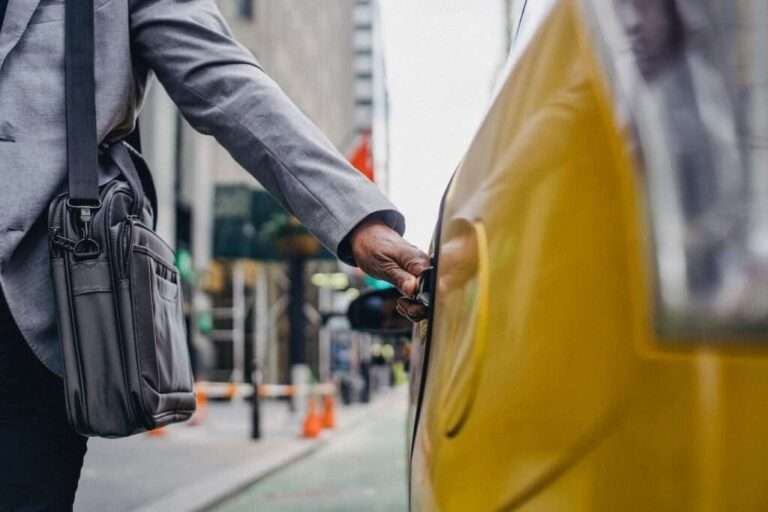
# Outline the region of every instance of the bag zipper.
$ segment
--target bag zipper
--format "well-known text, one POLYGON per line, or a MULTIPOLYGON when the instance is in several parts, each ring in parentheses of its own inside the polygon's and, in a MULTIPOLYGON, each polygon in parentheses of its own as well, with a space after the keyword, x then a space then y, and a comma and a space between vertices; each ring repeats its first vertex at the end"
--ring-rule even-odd
POLYGON ((118 252, 118 266, 120 270, 120 277, 123 278, 128 277, 130 271, 128 262, 131 260, 128 254, 131 244, 133 231, 132 226, 138 221, 138 217, 134 215, 128 215, 126 218, 122 227, 119 239, 120 246, 118 252))

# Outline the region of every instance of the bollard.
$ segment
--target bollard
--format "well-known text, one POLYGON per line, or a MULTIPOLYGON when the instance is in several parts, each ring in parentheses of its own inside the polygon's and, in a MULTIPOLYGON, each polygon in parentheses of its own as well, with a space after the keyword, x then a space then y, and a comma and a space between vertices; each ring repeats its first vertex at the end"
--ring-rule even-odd
POLYGON ((260 440, 262 435, 261 430, 260 403, 261 387, 257 384, 259 379, 254 379, 253 393, 251 395, 251 439, 256 440, 260 440))

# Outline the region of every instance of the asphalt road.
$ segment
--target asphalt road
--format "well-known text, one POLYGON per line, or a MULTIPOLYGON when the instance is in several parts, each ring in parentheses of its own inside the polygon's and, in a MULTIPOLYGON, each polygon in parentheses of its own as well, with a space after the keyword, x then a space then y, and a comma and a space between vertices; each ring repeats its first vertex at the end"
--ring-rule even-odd
POLYGON ((218 507, 214 512, 254 512, 258 511, 279 512, 395 512, 407 510, 405 438, 406 390, 404 385, 397 389, 378 396, 363 419, 353 428, 334 438, 312 455, 275 473, 218 507))

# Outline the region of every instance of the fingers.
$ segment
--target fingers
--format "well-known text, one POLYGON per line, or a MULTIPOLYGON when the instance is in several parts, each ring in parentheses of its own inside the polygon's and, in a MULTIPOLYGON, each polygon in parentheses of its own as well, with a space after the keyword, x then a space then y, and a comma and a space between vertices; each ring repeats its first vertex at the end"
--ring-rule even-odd
POLYGON ((399 299, 398 299, 396 307, 398 313, 412 321, 417 322, 426 319, 428 314, 428 309, 422 304, 404 297, 399 299))
POLYGON ((418 248, 403 241, 403 247, 398 259, 398 263, 409 273, 414 276, 418 277, 432 265, 430 257, 418 248))
POLYGON ((412 296, 418 292, 418 277, 432 264, 429 256, 414 246, 405 241, 396 231, 381 223, 371 222, 362 224, 355 229, 351 243, 354 257, 359 267, 374 277, 384 279, 393 284, 405 295, 412 296))
POLYGON ((418 291, 418 280, 416 276, 401 268, 394 266, 387 271, 386 280, 392 283, 406 296, 414 296, 418 291))
POLYGON ((431 260, 427 254, 403 240, 399 250, 393 255, 393 259, 399 268, 393 268, 391 271, 395 280, 393 281, 401 292, 407 296, 414 296, 418 291, 419 284, 418 277, 431 266, 431 260))

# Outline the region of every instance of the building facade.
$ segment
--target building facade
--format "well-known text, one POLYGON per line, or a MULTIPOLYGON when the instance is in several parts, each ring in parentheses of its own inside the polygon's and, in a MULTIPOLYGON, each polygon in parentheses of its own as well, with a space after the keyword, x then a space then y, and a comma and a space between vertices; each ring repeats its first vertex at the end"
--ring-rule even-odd
MULTIPOLYGON (((261 186, 212 138, 198 134, 187 124, 157 82, 150 91, 142 116, 142 134, 145 152, 154 172, 159 198, 159 231, 181 251, 189 254, 197 278, 190 288, 188 309, 192 317, 209 315, 211 328, 201 329, 193 317, 191 323, 192 346, 199 350, 202 366, 216 369, 206 377, 225 380, 228 360, 234 368, 233 381, 249 376, 251 355, 256 351, 262 367, 262 381, 285 382, 287 369, 285 295, 288 289, 285 265, 279 262, 257 262, 246 254, 221 258, 213 237, 221 216, 248 216, 254 200, 238 201, 231 198, 258 197, 261 186), (222 190, 231 194, 222 200, 222 190)), ((362 154, 376 169, 376 181, 386 190, 388 142, 387 131, 387 100, 383 56, 376 0, 329 0, 317 3, 300 0, 221 0, 218 5, 239 42, 254 54, 262 67, 343 154, 353 157, 362 154)), ((311 366, 321 367, 319 290, 309 286, 306 291, 309 326, 307 330, 307 353, 311 366)), ((260 228, 243 221, 241 240, 253 235, 260 228)), ((308 272, 335 269, 335 263, 328 262, 309 265, 308 272)))
MULTIPOLYGON (((354 87, 352 40, 354 0, 336 0, 320 2, 308 2, 304 0, 223 0, 219 5, 239 41, 254 54, 263 68, 314 123, 318 125, 338 149, 346 151, 354 134, 354 104, 352 100, 354 87)), ((254 180, 232 161, 225 150, 217 148, 214 158, 217 183, 239 183, 254 187, 254 180)))

